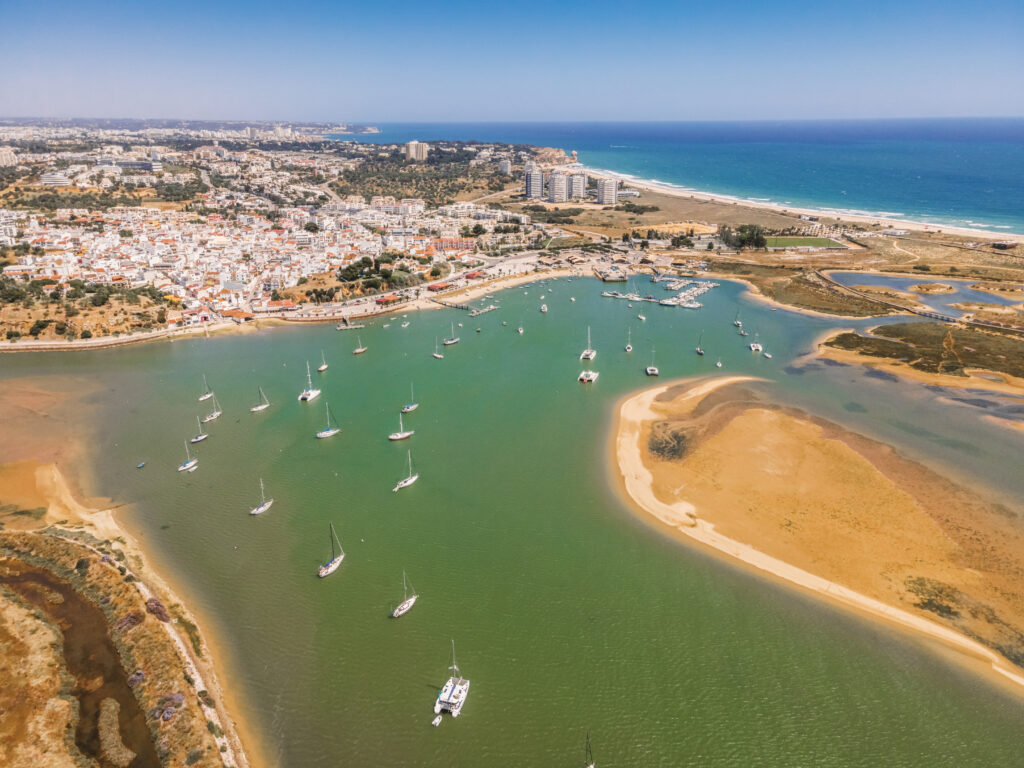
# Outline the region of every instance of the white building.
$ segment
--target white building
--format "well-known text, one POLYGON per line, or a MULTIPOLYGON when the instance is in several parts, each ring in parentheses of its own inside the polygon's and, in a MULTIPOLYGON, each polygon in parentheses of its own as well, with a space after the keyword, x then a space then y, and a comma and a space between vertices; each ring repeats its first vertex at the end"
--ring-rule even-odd
POLYGON ((510 160, 506 159, 499 160, 499 172, 504 175, 511 175, 512 171, 512 164, 510 160))
POLYGON ((582 199, 586 197, 587 183, 587 177, 585 173, 575 173, 569 177, 568 192, 568 196, 573 199, 582 199))
POLYGON ((613 179, 599 179, 597 183, 597 203, 603 205, 616 205, 618 197, 618 182, 613 179))
POLYGON ((428 144, 414 140, 407 143, 405 149, 406 158, 415 161, 426 161, 430 148, 428 144))
POLYGON ((65 174, 57 172, 51 172, 41 174, 40 183, 45 186, 70 186, 71 182, 69 178, 65 174))
POLYGON ((16 165, 17 163, 16 155, 12 149, 5 147, 0 147, 0 167, 7 167, 16 165))
POLYGON ((564 202, 568 200, 568 177, 563 173, 555 171, 551 173, 548 180, 548 201, 553 203, 564 202))
POLYGON ((526 197, 532 199, 542 199, 544 192, 543 174, 540 170, 534 169, 529 171, 525 174, 526 188, 526 197))

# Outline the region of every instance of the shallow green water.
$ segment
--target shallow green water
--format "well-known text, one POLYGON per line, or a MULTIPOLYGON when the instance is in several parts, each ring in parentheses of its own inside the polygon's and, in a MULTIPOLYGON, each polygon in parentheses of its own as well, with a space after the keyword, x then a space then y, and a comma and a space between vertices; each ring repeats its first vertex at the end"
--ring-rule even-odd
POLYGON ((1021 765, 1023 706, 905 635, 868 623, 671 541, 631 516, 615 493, 607 455, 613 404, 625 393, 653 382, 642 375, 655 346, 662 379, 702 373, 751 373, 767 376, 766 392, 897 445, 905 451, 1019 500, 1024 488, 1013 468, 1020 437, 981 422, 982 405, 949 403, 949 393, 866 376, 861 368, 806 363, 812 339, 833 324, 749 303, 728 282, 706 295, 700 312, 602 299, 594 280, 558 281, 500 293, 502 310, 471 319, 456 310, 415 314, 361 332, 369 353, 354 358, 355 335, 321 325, 84 354, 2 357, 2 376, 72 373, 104 383, 94 402, 99 434, 93 491, 133 504, 126 517, 219 635, 241 696, 273 756, 286 766, 577 765, 588 728, 601 766, 910 766, 1021 765), (461 718, 431 729, 433 699, 444 681, 451 638, 472 691, 461 718), (196 403, 205 372, 225 411, 198 449, 200 468, 193 474, 175 472, 206 403, 196 403), (337 573, 322 582, 314 574, 329 551, 327 521, 334 521, 348 556, 337 573), (325 348, 331 369, 316 378, 325 394, 311 405, 298 403, 307 358, 315 365, 325 348), (408 443, 388 443, 412 380, 421 406, 405 423, 417 433, 408 443), (731 324, 737 305, 775 359, 753 357, 731 324), (422 597, 412 612, 396 622, 386 615, 400 599, 403 568, 422 597), (590 388, 576 383, 590 323, 600 381, 590 388), (411 447, 420 482, 396 495, 390 489, 404 473, 405 449, 411 447), (429 356, 454 319, 463 340, 438 361, 429 356), (326 442, 312 437, 323 425, 326 400, 344 431, 326 442), (251 519, 261 475, 276 503, 267 514, 251 519), (250 414, 260 384, 275 405, 263 414, 250 414), (634 354, 624 354, 627 326, 633 327, 634 354), (706 357, 692 353, 702 327, 706 357))

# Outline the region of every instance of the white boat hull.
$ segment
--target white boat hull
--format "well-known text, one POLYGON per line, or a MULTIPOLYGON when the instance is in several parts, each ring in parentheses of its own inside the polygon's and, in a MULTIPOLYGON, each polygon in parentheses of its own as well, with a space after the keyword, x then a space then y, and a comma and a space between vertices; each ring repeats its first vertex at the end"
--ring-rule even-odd
POLYGON ((409 612, 417 601, 418 595, 414 595, 404 601, 392 611, 391 615, 393 618, 397 618, 409 612))
POLYGON ((317 368, 318 372, 323 372, 327 370, 329 366, 326 364, 321 365, 317 368))
POLYGON ((178 467, 178 471, 191 471, 196 468, 198 463, 198 459, 192 459, 187 461, 178 467))
POLYGON ((260 412, 268 408, 270 404, 266 403, 262 404, 250 408, 250 411, 255 413, 260 412))
POLYGON ((353 350, 353 354, 356 355, 365 353, 368 349, 365 347, 361 347, 353 350))
POLYGON ((207 392, 199 397, 198 400, 200 402, 206 401, 212 397, 214 393, 212 392, 207 392))
POLYGON ((190 439, 190 443, 194 444, 202 441, 208 438, 209 434, 199 434, 190 439))
POLYGON ((444 355, 439 353, 432 353, 432 357, 439 360, 444 358, 444 355))
POLYGON ((461 340, 458 338, 454 338, 452 339, 446 339, 441 343, 445 346, 450 346, 455 344, 459 342, 461 340))
POLYGON ((393 492, 396 492, 411 485, 417 481, 419 476, 420 475, 416 474, 402 480, 393 488, 393 492))
POLYGON ((307 389, 302 392, 298 397, 298 401, 309 402, 317 398, 321 393, 321 391, 317 389, 307 389))
POLYGON ((596 350, 588 349, 581 352, 579 359, 582 360, 592 360, 596 358, 596 350))
POLYGON ((401 432, 391 433, 388 438, 391 441, 397 441, 404 440, 410 438, 414 434, 414 430, 410 430, 401 432))
POLYGON ((340 433, 340 428, 331 428, 329 429, 322 430, 316 433, 316 437, 319 439, 323 439, 328 438, 340 433))
POLYGON ((250 510, 250 515, 257 515, 261 514, 269 509, 274 503, 274 499, 269 499, 256 507, 250 510))
POLYGON ((216 411, 209 414, 202 419, 203 423, 207 423, 217 419, 222 415, 222 411, 216 411))
POLYGON ((409 413, 416 410, 419 406, 419 403, 412 403, 406 405, 402 407, 401 412, 404 413, 409 413))
POLYGON ((321 566, 318 572, 318 577, 323 578, 335 572, 340 565, 344 558, 344 554, 342 554, 321 566))

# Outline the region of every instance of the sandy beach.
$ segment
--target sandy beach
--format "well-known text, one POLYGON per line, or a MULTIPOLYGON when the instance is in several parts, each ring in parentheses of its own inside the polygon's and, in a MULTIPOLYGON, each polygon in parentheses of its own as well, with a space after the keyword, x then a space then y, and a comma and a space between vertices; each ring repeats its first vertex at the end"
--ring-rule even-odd
POLYGON ((702 545, 737 562, 867 616, 878 618, 952 648, 979 669, 979 662, 999 680, 1024 694, 1024 672, 991 648, 1000 642, 1000 629, 968 620, 952 621, 921 607, 945 592, 999 615, 999 627, 1024 625, 1020 561, 1024 540, 995 506, 971 499, 971 495, 897 455, 892 449, 823 422, 771 406, 745 391, 744 383, 757 381, 744 376, 669 383, 631 395, 620 402, 612 447, 625 493, 647 522, 671 536, 702 545), (683 457, 667 459, 653 453, 651 446, 664 436, 682 435, 683 457), (875 509, 886 509, 885 518, 874 518, 875 509))
MULTIPOLYGON (((150 566, 145 549, 120 521, 118 509, 109 499, 86 498, 82 489, 89 485, 84 480, 87 464, 84 448, 89 442, 90 426, 80 415, 84 401, 93 388, 75 377, 48 377, 45 382, 29 379, 6 380, 0 391, 0 412, 5 413, 4 440, 0 445, 0 507, 46 510, 41 516, 5 515, 2 530, 13 532, 63 529, 73 533, 83 530, 100 540, 116 542, 124 552, 137 578, 140 592, 157 596, 165 605, 180 605, 188 621, 202 627, 188 608, 189 602, 150 566)), ((223 659, 229 658, 208 631, 199 630, 205 651, 201 657, 194 652, 181 629, 165 623, 186 669, 208 689, 216 705, 206 714, 224 733, 227 755, 237 767, 272 765, 254 732, 248 727, 235 688, 220 681, 231 679, 223 667, 223 659)))
POLYGON ((875 225, 890 228, 929 233, 943 232, 968 237, 979 237, 1010 241, 1024 242, 1024 234, 946 225, 900 218, 888 218, 864 213, 808 208, 754 200, 687 189, 672 184, 637 178, 627 174, 621 174, 603 169, 584 167, 590 177, 615 179, 637 189, 654 191, 659 193, 698 200, 792 214, 812 216, 875 225))

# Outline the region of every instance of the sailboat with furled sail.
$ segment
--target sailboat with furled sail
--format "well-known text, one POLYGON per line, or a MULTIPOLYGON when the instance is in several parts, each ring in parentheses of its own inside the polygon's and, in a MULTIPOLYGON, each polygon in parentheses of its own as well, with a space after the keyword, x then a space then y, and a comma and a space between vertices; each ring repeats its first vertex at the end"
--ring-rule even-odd
POLYGON ((411 610, 418 598, 418 595, 413 587, 412 596, 408 595, 408 590, 411 585, 408 585, 405 572, 403 570, 403 601, 395 608, 391 611, 391 617, 397 618, 407 613, 411 610))
POLYGON ((195 470, 198 464, 198 458, 191 457, 188 446, 188 441, 185 442, 186 456, 186 460, 178 467, 178 471, 188 471, 190 472, 195 470))
POLYGON ((307 360, 307 387, 302 391, 298 397, 298 401, 308 402, 312 401, 321 394, 321 390, 312 387, 310 366, 307 360))
POLYGON ((259 515, 266 511, 274 504, 274 498, 267 499, 265 495, 265 488, 261 477, 260 479, 261 503, 250 510, 250 515, 259 515))
POLYGON ((411 398, 409 402, 401 408, 401 413, 409 413, 418 409, 419 403, 415 401, 414 388, 412 384, 410 386, 411 398))
POLYGON ((345 555, 332 522, 330 523, 331 549, 331 558, 321 566, 318 571, 319 578, 323 578, 336 571, 344 559, 345 555), (334 545, 337 544, 337 552, 334 545))
POLYGON ((390 433, 388 439, 391 441, 398 441, 408 439, 414 434, 414 430, 405 430, 404 427, 401 414, 400 415, 400 422, 399 431, 390 433))
POLYGON ((204 390, 203 394, 197 400, 201 402, 213 397, 213 391, 209 388, 205 374, 203 376, 204 390))
POLYGON ((408 469, 409 475, 397 483, 392 492, 396 492, 413 484, 418 480, 419 474, 417 473, 413 473, 411 459, 411 451, 408 452, 408 469))
POLYGON ((198 432, 195 436, 190 439, 190 442, 194 444, 202 441, 208 438, 209 435, 203 431, 200 421, 199 417, 197 415, 197 422, 198 432))
POLYGON ((201 420, 205 423, 215 420, 222 415, 222 411, 220 407, 215 394, 213 396, 213 410, 201 420))
POLYGON ((326 406, 326 414, 327 420, 325 428, 317 432, 315 436, 319 439, 329 438, 337 434, 341 431, 339 426, 334 422, 332 426, 332 417, 329 405, 329 402, 326 406))
POLYGON ((267 409, 271 404, 261 387, 258 387, 258 390, 260 398, 260 402, 256 405, 250 408, 250 411, 256 413, 267 409))

